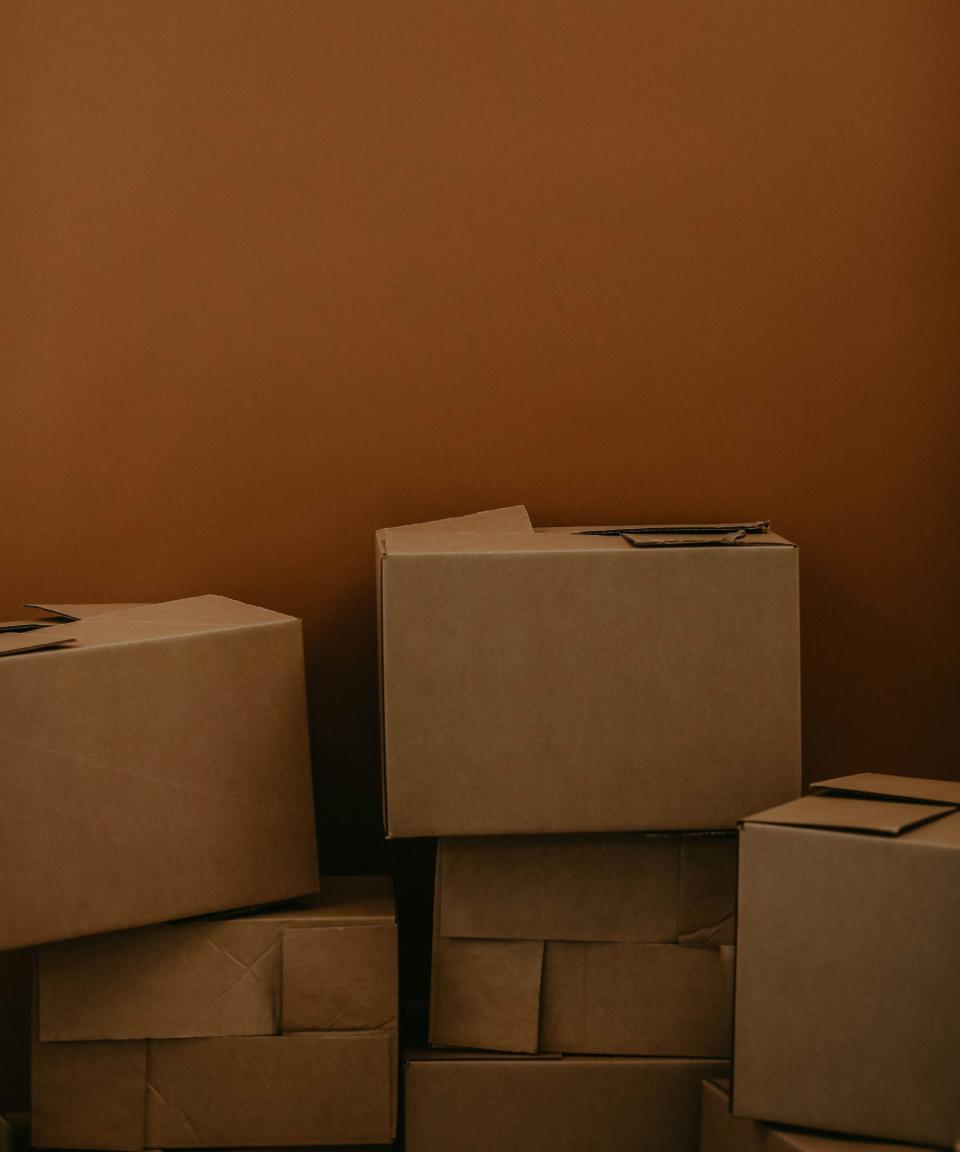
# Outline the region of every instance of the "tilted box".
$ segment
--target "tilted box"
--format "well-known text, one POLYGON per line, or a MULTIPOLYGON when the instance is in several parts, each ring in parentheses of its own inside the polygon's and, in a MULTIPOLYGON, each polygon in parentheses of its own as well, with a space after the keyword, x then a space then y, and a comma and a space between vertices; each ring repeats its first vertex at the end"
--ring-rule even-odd
POLYGON ((0 635, 0 950, 306 895, 317 888, 315 817, 307 732, 301 624, 294 618, 217 596, 205 596, 159 604, 134 606, 55 606, 65 621, 36 627, 20 623, 0 635))

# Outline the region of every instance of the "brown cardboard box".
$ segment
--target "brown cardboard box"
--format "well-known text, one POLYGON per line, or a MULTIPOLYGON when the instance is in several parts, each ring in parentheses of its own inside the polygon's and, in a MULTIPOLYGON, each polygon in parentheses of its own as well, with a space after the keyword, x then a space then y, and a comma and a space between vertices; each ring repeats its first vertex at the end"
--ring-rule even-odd
POLYGON ((580 1057, 496 1057, 434 1052, 409 1054, 405 1061, 405 1152, 558 1152, 603 1152, 628 1149, 632 1152, 697 1152, 701 1079, 726 1075, 727 1062, 705 1060, 580 1057))
POLYGON ((246 1147, 382 1143, 393 1139, 395 1120, 397 1059, 397 984, 396 927, 389 879, 380 877, 324 879, 321 896, 290 906, 244 916, 141 929, 47 946, 39 950, 33 1080, 33 1140, 35 1147, 127 1149, 190 1147, 246 1147))
POLYGON ((729 1081, 704 1081, 702 1094, 700 1152, 930 1152, 929 1148, 899 1143, 866 1141, 856 1137, 775 1126, 752 1120, 733 1116, 730 1110, 729 1081))
POLYGON ((729 828, 747 813, 800 795, 798 569, 796 548, 760 526, 670 529, 533 529, 524 509, 515 508, 447 521, 381 531, 377 537, 386 828, 390 836, 501 834, 729 828))
POLYGON ((0 824, 0 948, 6 949, 298 896, 317 890, 317 871, 312 785, 307 736, 300 622, 290 617, 213 595, 160 604, 136 606, 57 606, 63 615, 83 618, 0 635, 0 782, 4 799, 0 824))
POLYGON ((572 836, 443 838, 438 845, 430 1029, 431 1044, 533 1053, 548 1052, 722 1057, 729 1055, 732 1020, 733 955, 737 846, 734 834, 609 834, 572 836))
POLYGON ((893 1140, 948 1146, 960 1140, 960 997, 956 994, 960 961, 960 783, 864 774, 824 782, 810 796, 749 818, 741 830, 735 1043, 734 1112, 739 1116, 893 1140))

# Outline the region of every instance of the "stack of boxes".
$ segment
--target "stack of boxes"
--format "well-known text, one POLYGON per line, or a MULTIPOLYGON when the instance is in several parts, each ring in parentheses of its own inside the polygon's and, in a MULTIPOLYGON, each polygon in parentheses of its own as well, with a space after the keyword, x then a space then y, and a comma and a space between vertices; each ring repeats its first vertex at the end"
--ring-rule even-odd
POLYGON ((726 1074, 731 1047, 737 820, 745 813, 796 798, 800 791, 797 553, 763 524, 637 528, 533 529, 523 508, 386 531, 378 535, 385 812, 391 836, 438 836, 429 1049, 406 1056, 406 1134, 408 1151, 632 1147, 692 1151, 697 1145, 701 1080, 726 1074))
MULTIPOLYGON (((535 530, 521 507, 379 533, 378 580, 385 822, 391 837, 437 837, 429 1034, 404 1053, 407 1152, 607 1152, 861 1152, 960 1147, 960 784, 866 774, 826 781, 801 800, 797 551, 764 523, 535 530)), ((145 1149, 381 1145, 395 1138, 398 1096, 397 928, 390 880, 380 877, 318 878, 299 621, 208 595, 159 605, 42 605, 46 618, 0 627, 4 809, 0 817, 0 949, 39 945, 34 1000, 32 1145, 40 1148, 145 1149)), ((0 1151, 22 1145, 21 1122, 0 1118, 0 1151)))
POLYGON ((45 620, 11 625, 0 634, 0 691, 4 700, 2 779, 7 800, 0 818, 0 948, 39 945, 35 998, 32 1141, 35 1147, 119 1149, 368 1144, 390 1142, 395 1128, 397 1045, 396 927, 390 881, 377 877, 318 881, 311 771, 308 750, 300 622, 289 617, 211 595, 157 605, 49 605, 45 620))

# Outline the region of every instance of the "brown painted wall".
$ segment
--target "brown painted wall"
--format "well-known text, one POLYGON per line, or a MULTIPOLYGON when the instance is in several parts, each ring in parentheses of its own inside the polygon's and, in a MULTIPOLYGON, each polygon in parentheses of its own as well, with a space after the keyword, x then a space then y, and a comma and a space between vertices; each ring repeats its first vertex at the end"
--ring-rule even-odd
POLYGON ((377 791, 371 535, 375 527, 526 500, 537 523, 768 516, 802 548, 806 758, 809 777, 867 768, 948 776, 958 773, 955 644, 957 575, 958 157, 960 10, 953 0, 482 0, 7 0, 0 31, 4 301, 0 365, 5 420, 2 614, 24 599, 148 599, 217 591, 299 614, 306 620, 325 868, 373 868, 382 862, 377 791))

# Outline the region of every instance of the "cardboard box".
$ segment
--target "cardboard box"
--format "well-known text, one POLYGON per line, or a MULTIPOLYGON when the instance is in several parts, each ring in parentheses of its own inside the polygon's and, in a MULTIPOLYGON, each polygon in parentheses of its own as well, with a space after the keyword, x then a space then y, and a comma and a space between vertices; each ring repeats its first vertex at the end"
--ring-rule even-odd
POLYGON ((377 538, 386 829, 390 837, 732 828, 742 815, 800 795, 798 550, 762 526, 534 530, 523 508, 381 531, 377 538))
POLYGON ((192 1147, 249 1147, 384 1143, 392 1140, 395 1131, 397 1058, 397 993, 396 922, 388 877, 325 878, 320 896, 293 905, 239 917, 167 925, 45 946, 39 950, 33 1077, 33 1144, 41 1148, 130 1149, 192 1147))
POLYGON ((405 1152, 481 1152, 599 1152, 628 1149, 632 1152, 697 1152, 701 1078, 726 1075, 724 1061, 583 1057, 503 1057, 431 1052, 408 1054, 405 1063, 405 1152))
POLYGON ((704 1081, 702 1094, 700 1152, 930 1152, 929 1148, 899 1143, 866 1141, 856 1137, 792 1128, 779 1127, 748 1119, 733 1116, 730 1110, 730 1096, 729 1081, 704 1081))
POLYGON ((734 1112, 739 1116, 892 1140, 951 1147, 960 1139, 960 1095, 957 1070, 960 1047, 960 783, 864 774, 824 782, 805 798, 749 818, 741 830, 735 1040, 734 1112))
POLYGON ((438 845, 430 1029, 431 1044, 508 1051, 726 1057, 731 1039, 737 855, 736 834, 609 834, 572 836, 443 838, 438 845))
POLYGON ((317 890, 317 871, 312 783, 307 735, 300 622, 290 617, 213 595, 160 604, 122 607, 55 606, 63 615, 84 617, 0 634, 0 780, 4 801, 0 818, 0 950, 300 896, 317 890))

